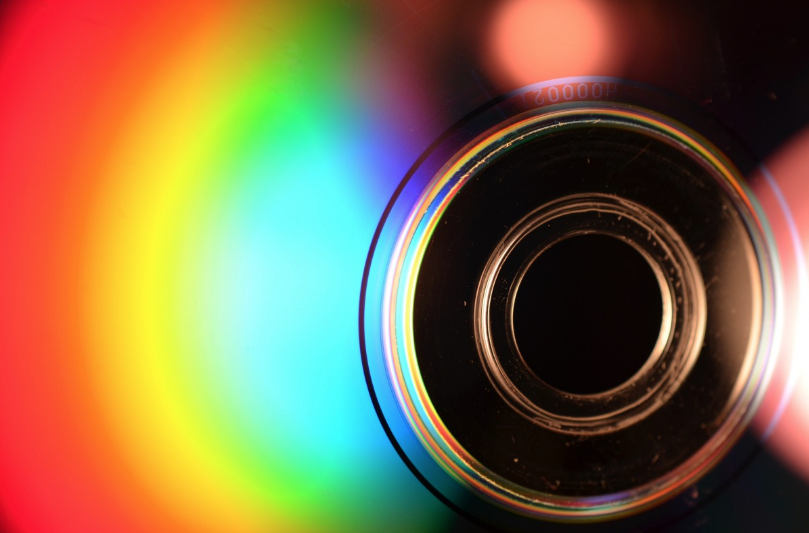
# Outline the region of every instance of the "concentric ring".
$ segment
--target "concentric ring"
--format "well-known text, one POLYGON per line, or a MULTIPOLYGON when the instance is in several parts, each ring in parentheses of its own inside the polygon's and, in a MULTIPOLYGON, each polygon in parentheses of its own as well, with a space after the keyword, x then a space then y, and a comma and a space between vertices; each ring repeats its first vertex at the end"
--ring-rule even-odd
POLYGON ((775 256, 766 239, 766 223, 738 170, 708 141, 672 119, 639 107, 587 102, 518 112, 456 148, 436 149, 421 167, 432 174, 418 189, 410 185, 394 203, 382 227, 383 244, 375 249, 370 278, 383 274, 384 283, 366 287, 366 329, 380 340, 366 341, 370 381, 385 419, 405 458, 437 493, 457 502, 457 489, 477 495, 490 505, 480 512, 484 520, 525 526, 521 520, 602 520, 636 513, 670 499, 709 472, 724 457, 743 432, 769 376, 773 321, 775 256), (582 396, 554 389, 518 370, 509 322, 518 283, 528 265, 554 242, 594 232, 626 241, 649 262, 659 282, 664 309, 660 336, 646 364, 627 382, 603 393, 582 396), (623 142, 641 154, 624 159, 639 167, 671 161, 670 168, 638 185, 617 170, 606 186, 587 177, 578 184, 567 183, 544 166, 552 154, 569 154, 571 138, 592 150, 594 160, 621 153, 623 142), (526 184, 505 185, 516 169, 530 167, 538 184, 510 207, 498 201, 526 184), (679 186, 687 195, 704 188, 704 198, 690 207, 672 194, 679 186), (565 471, 571 464, 597 467, 591 475, 565 471), (601 470, 593 450, 617 461, 601 470), (728 330, 730 312, 743 315, 734 332, 728 330), (711 400, 704 391, 712 378, 718 380, 711 400), (726 268, 727 280, 715 280, 719 268, 726 268), (731 285, 744 287, 740 295, 732 295, 731 285), (503 441, 510 426, 512 446, 503 441), (501 228, 489 232, 485 224, 501 228))
POLYGON ((483 272, 475 306, 475 333, 482 362, 491 382, 505 401, 528 419, 558 431, 580 434, 614 431, 631 424, 664 404, 674 393, 690 371, 702 346, 706 320, 705 289, 696 261, 674 230, 650 211, 631 201, 602 194, 579 194, 557 200, 534 211, 512 228, 493 252, 483 272), (562 392, 533 377, 514 356, 514 347, 499 339, 492 325, 504 319, 506 329, 510 329, 515 290, 507 290, 505 296, 497 294, 500 287, 509 286, 508 280, 513 279, 515 288, 529 265, 549 247, 564 239, 592 233, 610 235, 621 239, 635 247, 653 267, 663 295, 663 322, 660 336, 646 364, 628 381, 616 388, 597 394, 584 396, 562 392), (537 250, 526 259, 522 258, 533 250, 537 250))

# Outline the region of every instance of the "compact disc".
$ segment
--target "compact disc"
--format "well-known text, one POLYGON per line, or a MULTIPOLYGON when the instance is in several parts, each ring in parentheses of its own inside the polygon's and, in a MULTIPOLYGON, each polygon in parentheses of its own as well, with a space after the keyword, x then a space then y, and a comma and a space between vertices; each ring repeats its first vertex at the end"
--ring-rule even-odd
MULTIPOLYGON (((711 141, 678 122, 641 107, 645 100, 673 113, 677 106, 649 88, 606 78, 571 78, 526 87, 477 112, 429 150, 388 208, 370 258, 363 305, 365 354, 370 386, 383 420, 410 465, 438 492, 455 480, 482 500, 466 509, 483 522, 509 530, 530 531, 541 520, 573 523, 622 520, 599 529, 660 525, 684 512, 672 499, 699 481, 709 491, 724 481, 706 476, 721 470, 729 474, 754 451, 740 440, 777 364, 773 336, 779 327, 774 307, 782 300, 776 249, 768 240, 768 218, 743 176, 754 167, 733 165, 711 141), (644 513, 654 506, 661 516, 644 513)), ((728 145, 729 139, 714 131, 718 144, 728 145)), ((454 490, 446 488, 445 498, 453 502, 454 490)))
POLYGON ((8 1, 0 8, 0 529, 11 533, 78 532, 171 533, 534 531, 801 531, 807 522, 809 409, 807 367, 809 191, 806 181, 809 111, 809 7, 792 2, 610 2, 606 0, 400 1, 334 0, 8 1))

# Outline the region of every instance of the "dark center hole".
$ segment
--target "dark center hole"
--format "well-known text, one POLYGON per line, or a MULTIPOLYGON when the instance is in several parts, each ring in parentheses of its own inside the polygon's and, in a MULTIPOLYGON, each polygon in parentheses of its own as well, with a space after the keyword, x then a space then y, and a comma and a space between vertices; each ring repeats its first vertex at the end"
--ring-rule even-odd
POLYGON ((577 394, 592 394, 607 391, 629 380, 648 360, 660 334, 663 313, 661 290, 651 266, 641 254, 630 245, 614 237, 598 234, 573 236, 555 244, 540 255, 527 270, 515 297, 513 319, 515 341, 524 361, 537 377, 561 391, 577 394))

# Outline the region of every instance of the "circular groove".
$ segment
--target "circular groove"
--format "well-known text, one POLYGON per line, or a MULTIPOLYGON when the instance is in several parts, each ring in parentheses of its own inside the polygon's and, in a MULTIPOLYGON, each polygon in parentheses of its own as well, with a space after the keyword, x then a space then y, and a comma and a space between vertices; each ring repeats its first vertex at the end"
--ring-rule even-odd
MULTIPOLYGON (((770 267, 756 217, 734 171, 706 145, 665 118, 618 106, 610 110, 584 106, 578 109, 538 110, 507 121, 469 143, 429 180, 421 182, 422 191, 406 211, 394 202, 390 218, 403 225, 381 227, 381 250, 374 251, 370 280, 384 263, 385 283, 368 293, 381 299, 381 352, 367 344, 370 381, 377 392, 388 388, 392 395, 382 394, 380 408, 406 458, 441 495, 452 495, 451 484, 459 481, 494 507, 485 506, 484 521, 525 525, 516 516, 569 520, 618 517, 664 501, 703 476, 724 454, 742 431, 768 360, 760 328, 771 319, 761 297, 770 267), (565 423, 541 423, 514 410, 492 384, 483 364, 474 364, 478 284, 493 249, 521 221, 510 214, 528 217, 535 211, 578 195, 641 206, 644 215, 671 225, 698 266, 696 271, 705 288, 705 336, 691 369, 672 381, 673 393, 646 416, 614 424, 625 411, 611 409, 625 384, 589 394, 567 394, 561 405, 542 405, 565 423), (576 152, 592 153, 594 166, 616 163, 608 180, 596 181, 569 173, 582 167, 585 158, 576 152), (535 174, 547 194, 545 201, 527 176, 545 161, 558 165, 562 172, 535 174), (730 319, 735 323, 730 341, 715 335, 730 319), (532 153, 538 154, 510 167, 505 161, 532 153), (696 200, 685 215, 678 213, 687 197, 696 200), (396 427, 396 412, 410 429, 403 433, 396 427), (734 286, 749 287, 739 295, 728 289, 734 286), (488 228, 501 228, 496 241, 488 228), (727 279, 714 280, 719 267, 727 279), (702 391, 712 385, 711 402, 702 391), (635 176, 652 176, 642 184, 635 176), (694 225, 695 214, 706 218, 694 225), (735 263, 719 265, 730 256, 735 263), (642 170, 624 171, 629 164, 642 170), (408 444, 407 434, 418 439, 408 444)), ((532 374, 516 347, 511 316, 520 278, 536 257, 528 253, 507 266, 518 276, 500 287, 496 299, 499 342, 511 343, 526 374, 532 374)), ((670 300, 671 327, 665 317, 655 351, 680 344, 675 313, 680 309, 675 292, 661 290, 661 298, 670 300)), ((681 282, 646 256, 662 287, 681 282)), ((599 233, 624 240, 627 235, 589 228, 563 237, 599 233)), ((598 208, 601 216, 629 217, 598 208)), ((646 365, 660 360, 652 355, 646 365)), ((503 373, 513 380, 510 368, 503 373)))
POLYGON ((576 434, 600 433, 615 431, 641 420, 662 406, 677 390, 693 366, 702 346, 706 321, 705 291, 698 265, 685 244, 674 229, 647 208, 629 200, 602 194, 578 194, 559 199, 537 209, 516 224, 496 247, 482 273, 475 302, 474 323, 478 349, 484 367, 491 382, 506 403, 529 420, 554 430, 576 434), (560 391, 525 371, 525 365, 511 341, 514 337, 511 318, 516 291, 511 289, 539 254, 561 240, 593 233, 612 236, 625 241, 641 253, 652 267, 660 285, 663 306, 661 332, 649 358, 633 378, 608 391, 584 396, 560 391), (501 321, 506 327, 497 328, 501 321))

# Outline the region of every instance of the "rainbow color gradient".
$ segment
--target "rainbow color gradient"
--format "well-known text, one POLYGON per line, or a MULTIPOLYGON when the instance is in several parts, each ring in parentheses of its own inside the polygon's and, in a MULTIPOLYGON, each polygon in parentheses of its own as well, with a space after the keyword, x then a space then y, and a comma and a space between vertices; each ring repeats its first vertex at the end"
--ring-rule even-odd
POLYGON ((375 106, 367 69, 374 62, 359 60, 372 42, 370 4, 365 2, 145 1, 68 0, 57 2, 19 0, 0 6, 0 461, 0 522, 12 532, 151 532, 386 531, 441 530, 453 516, 419 484, 397 457, 376 418, 362 373, 357 334, 358 297, 368 247, 381 212, 417 149, 398 143, 387 124, 390 115, 375 106))
MULTIPOLYGON (((458 517, 423 486, 400 458, 379 421, 364 377, 358 329, 364 268, 377 225, 401 180, 437 138, 474 109, 525 84, 556 78, 627 75, 631 48, 609 40, 628 35, 642 45, 642 23, 615 26, 605 2, 546 2, 545 20, 575 19, 585 4, 592 8, 591 27, 554 23, 566 40, 550 54, 536 44, 537 32, 513 31, 539 3, 509 1, 507 9, 435 2, 347 0, 1 0, 0 5, 0 530, 4 533, 101 533, 434 532, 459 530, 458 517), (575 44, 580 61, 548 62, 575 44), (478 18, 478 27, 450 15, 463 10, 478 18)), ((755 182, 785 270, 786 315, 784 351, 793 355, 774 375, 775 393, 763 401, 761 433, 792 453, 809 479, 804 443, 809 427, 809 338, 803 325, 809 315, 807 150, 808 134, 755 182)), ((676 58, 653 47, 635 71, 639 82, 661 84, 676 58)), ((406 452, 427 453, 403 419, 386 421, 396 438, 407 432, 406 452)), ((455 504, 471 496, 449 477, 435 489, 455 504)), ((661 10, 653 34, 668 35, 674 20, 661 10)), ((421 473, 442 467, 428 456, 421 473)))

